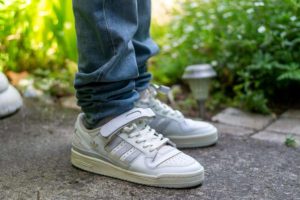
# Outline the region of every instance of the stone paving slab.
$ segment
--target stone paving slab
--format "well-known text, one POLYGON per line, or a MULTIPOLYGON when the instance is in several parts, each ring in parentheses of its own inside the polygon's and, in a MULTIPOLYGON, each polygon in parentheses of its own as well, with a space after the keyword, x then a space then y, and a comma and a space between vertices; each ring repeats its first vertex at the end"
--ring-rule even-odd
POLYGON ((284 145, 287 138, 288 137, 292 136, 299 145, 300 143, 300 136, 290 135, 288 135, 276 132, 268 131, 261 131, 251 137, 255 139, 262 140, 272 142, 278 143, 279 144, 284 145))
POLYGON ((275 117, 271 115, 265 116, 267 115, 262 115, 258 114, 248 113, 235 108, 228 108, 216 115, 212 118, 213 121, 225 124, 239 127, 243 127, 256 130, 260 130, 264 128, 270 124, 271 122, 275 120, 275 117))
POLYGON ((18 114, 0 121, 0 199, 39 199, 44 200, 51 199, 55 200, 68 199, 82 200, 97 199, 173 199, 231 199, 235 200, 246 199, 291 199, 295 200, 300 199, 300 149, 295 149, 245 137, 235 137, 225 133, 220 129, 220 139, 217 145, 203 149, 196 148, 183 151, 202 163, 206 170, 206 179, 202 186, 189 189, 168 189, 143 186, 99 175, 95 175, 72 167, 69 160, 70 156, 71 138, 73 130, 73 125, 78 111, 63 108, 53 105, 47 105, 32 101, 25 101, 25 106, 18 114))
POLYGON ((217 123, 213 123, 214 127, 215 125, 217 129, 224 134, 228 134, 236 136, 248 136, 254 133, 254 131, 255 130, 241 127, 239 127, 225 124, 217 123))
POLYGON ((292 134, 299 135, 300 137, 300 117, 299 119, 295 118, 280 118, 265 129, 268 131, 278 132, 287 135, 292 134))
POLYGON ((295 110, 291 109, 287 111, 282 114, 281 117, 286 118, 291 118, 300 119, 300 110, 296 110, 295 108, 295 110))

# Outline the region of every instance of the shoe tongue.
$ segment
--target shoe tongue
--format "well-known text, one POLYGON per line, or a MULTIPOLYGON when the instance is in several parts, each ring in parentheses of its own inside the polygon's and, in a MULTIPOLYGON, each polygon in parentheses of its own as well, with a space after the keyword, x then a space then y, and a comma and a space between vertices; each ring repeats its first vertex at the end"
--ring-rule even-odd
POLYGON ((149 102, 149 100, 152 96, 152 95, 149 89, 147 89, 143 91, 140 95, 140 101, 145 102, 149 102))

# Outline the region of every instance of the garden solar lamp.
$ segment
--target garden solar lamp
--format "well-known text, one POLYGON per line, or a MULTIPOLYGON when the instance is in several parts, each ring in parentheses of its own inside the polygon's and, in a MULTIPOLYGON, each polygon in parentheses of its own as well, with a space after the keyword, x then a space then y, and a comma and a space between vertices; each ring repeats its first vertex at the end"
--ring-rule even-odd
POLYGON ((205 102, 208 97, 209 93, 209 90, 211 79, 216 76, 216 72, 213 69, 211 65, 207 64, 199 64, 195 65, 192 65, 187 67, 184 72, 183 79, 188 82, 189 85, 193 95, 196 100, 198 101, 200 110, 200 116, 203 120, 205 117, 205 102))

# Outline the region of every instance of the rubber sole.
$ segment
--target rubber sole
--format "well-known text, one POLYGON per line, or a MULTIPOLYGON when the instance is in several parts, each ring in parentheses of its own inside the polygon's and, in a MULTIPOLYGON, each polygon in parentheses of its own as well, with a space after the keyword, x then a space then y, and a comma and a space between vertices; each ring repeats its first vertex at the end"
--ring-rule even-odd
POLYGON ((190 148, 201 147, 205 147, 213 145, 217 143, 218 139, 218 132, 217 131, 203 135, 187 137, 189 136, 168 136, 168 137, 171 141, 175 143, 177 148, 190 148))
POLYGON ((100 159, 88 156, 80 153, 73 149, 72 148, 71 155, 71 162, 74 166, 83 170, 111 177, 145 185, 158 187, 175 188, 183 188, 194 187, 201 184, 204 179, 204 169, 192 173, 176 174, 168 174, 157 176, 149 175, 135 172, 124 169, 107 162, 100 159))

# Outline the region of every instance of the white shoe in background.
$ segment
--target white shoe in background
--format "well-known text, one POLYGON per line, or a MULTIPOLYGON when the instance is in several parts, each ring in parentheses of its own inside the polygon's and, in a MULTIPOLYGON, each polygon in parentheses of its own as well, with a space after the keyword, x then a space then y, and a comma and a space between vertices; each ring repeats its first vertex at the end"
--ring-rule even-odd
POLYGON ((156 98, 157 93, 157 89, 153 86, 149 86, 142 94, 141 92, 141 97, 135 105, 136 107, 143 108, 151 108, 156 115, 149 125, 154 129, 168 138, 175 143, 178 148, 201 147, 209 146, 215 144, 218 139, 218 131, 214 126, 207 122, 194 120, 185 118, 182 113, 177 110, 172 109, 171 107, 162 102, 156 98))
POLYGON ((22 106, 22 99, 19 93, 13 86, 9 84, 7 79, 5 75, 4 74, 0 72, 0 118, 7 116, 14 113, 15 112, 22 106))

